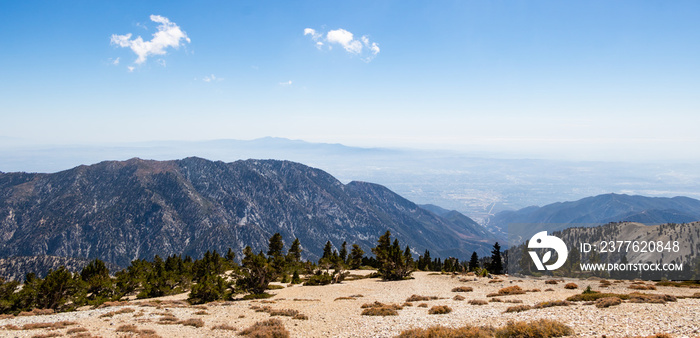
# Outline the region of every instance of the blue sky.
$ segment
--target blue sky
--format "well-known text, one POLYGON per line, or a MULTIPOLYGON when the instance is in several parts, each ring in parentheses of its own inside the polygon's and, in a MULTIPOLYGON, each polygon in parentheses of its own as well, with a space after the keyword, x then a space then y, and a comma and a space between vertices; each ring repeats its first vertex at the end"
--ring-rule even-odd
POLYGON ((700 67, 700 3, 692 1, 439 1, 274 2, 270 1, 0 1, 0 142, 13 146, 21 143, 60 144, 119 143, 164 140, 250 139, 271 136, 361 146, 433 148, 496 152, 554 158, 642 160, 652 158, 700 162, 700 67), (129 47, 139 35, 146 43, 160 30, 168 36, 140 49, 143 58, 129 47))

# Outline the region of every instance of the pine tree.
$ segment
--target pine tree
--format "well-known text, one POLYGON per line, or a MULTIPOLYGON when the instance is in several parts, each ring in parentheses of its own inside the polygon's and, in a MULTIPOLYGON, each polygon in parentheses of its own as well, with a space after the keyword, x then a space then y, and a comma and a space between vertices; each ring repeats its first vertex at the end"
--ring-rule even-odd
POLYGON ((476 252, 474 251, 471 256, 471 258, 468 265, 469 271, 475 271, 479 266, 478 256, 476 252))
POLYGON ((269 282, 273 281, 276 276, 274 270, 270 265, 261 250, 260 254, 254 254, 251 248, 249 246, 244 249, 244 257, 242 261, 242 271, 244 275, 243 278, 239 278, 237 281, 238 286, 243 290, 255 294, 262 294, 267 289, 269 282))
POLYGON ((348 263, 350 267, 350 269, 357 269, 362 265, 362 261, 364 253, 364 252, 359 245, 355 244, 353 244, 349 259, 348 258, 348 263))
POLYGON ((275 233, 269 240, 269 249, 267 253, 269 257, 278 257, 283 255, 284 242, 280 233, 275 233))
POLYGON ((300 262, 301 260, 301 253, 302 251, 300 242, 298 238, 295 238, 288 252, 288 256, 292 262, 300 262))
POLYGON ((489 269, 490 272, 494 274, 502 274, 503 272, 503 266, 501 254, 501 248, 497 241, 493 247, 492 251, 491 262, 489 269))
POLYGON ((341 259, 343 263, 347 263, 347 253, 348 255, 347 248, 347 243, 345 240, 342 244, 339 254, 340 261, 341 259))
POLYGON ((378 245, 374 248, 372 250, 375 255, 379 265, 378 272, 384 280, 399 280, 404 279, 412 273, 414 266, 412 258, 410 256, 410 248, 407 247, 403 253, 401 250, 398 239, 395 239, 392 246, 390 237, 391 235, 389 231, 388 231, 378 239, 378 245))

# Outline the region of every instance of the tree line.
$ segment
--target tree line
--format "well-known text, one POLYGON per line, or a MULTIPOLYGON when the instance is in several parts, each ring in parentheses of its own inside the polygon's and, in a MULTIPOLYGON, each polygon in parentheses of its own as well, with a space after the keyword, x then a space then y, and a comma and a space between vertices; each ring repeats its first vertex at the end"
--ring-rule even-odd
POLYGON ((16 281, 5 281, 0 278, 0 314, 17 313, 34 309, 52 309, 56 311, 69 311, 85 305, 96 306, 108 301, 116 301, 133 294, 139 299, 165 296, 190 291, 188 302, 197 304, 220 300, 234 300, 241 294, 243 299, 265 298, 273 295, 266 293, 272 282, 312 285, 322 285, 340 282, 349 275, 349 269, 372 268, 378 270, 369 276, 390 280, 408 279, 415 270, 456 272, 473 271, 484 274, 489 272, 502 273, 500 246, 496 243, 489 263, 479 259, 475 251, 469 261, 460 261, 456 258, 432 258, 428 250, 415 261, 408 245, 402 249, 398 239, 391 240, 391 234, 388 230, 378 240, 377 246, 371 249, 373 256, 366 256, 364 251, 357 243, 349 247, 345 241, 337 251, 329 240, 324 247, 322 257, 316 262, 302 259, 302 245, 297 237, 286 252, 282 237, 278 232, 268 240, 268 252, 254 252, 249 245, 243 251, 243 258, 237 263, 235 254, 230 248, 224 256, 215 251, 207 251, 202 258, 194 260, 190 256, 174 255, 163 258, 157 255, 150 261, 139 259, 132 261, 129 267, 117 272, 112 278, 104 262, 98 259, 93 260, 78 273, 72 273, 63 267, 51 271, 43 278, 39 278, 33 273, 27 274, 23 285, 16 281))

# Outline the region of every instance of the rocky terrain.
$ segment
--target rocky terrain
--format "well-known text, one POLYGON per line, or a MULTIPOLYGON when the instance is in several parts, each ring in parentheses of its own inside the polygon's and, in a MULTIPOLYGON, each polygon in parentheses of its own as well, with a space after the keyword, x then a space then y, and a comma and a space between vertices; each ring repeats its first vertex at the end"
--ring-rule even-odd
POLYGON ((250 245, 255 251, 267 248, 267 239, 279 231, 288 246, 298 236, 304 249, 302 257, 317 260, 327 240, 337 249, 344 241, 361 246, 367 252, 375 245, 378 237, 388 230, 403 243, 410 245, 416 255, 428 249, 434 256, 468 258, 474 250, 481 256, 487 254, 496 239, 477 224, 463 219, 445 218, 423 209, 382 186, 364 182, 342 183, 326 172, 293 162, 269 160, 249 160, 230 163, 212 162, 198 157, 174 161, 151 161, 136 159, 125 161, 110 161, 51 174, 0 173, 0 257, 47 255, 93 259, 97 258, 124 267, 137 258, 151 259, 156 255, 184 254, 199 257, 209 249, 224 252, 230 247, 240 256, 244 247, 250 245))
MULTIPOLYGON (((500 327, 511 321, 528 321, 543 318, 557 320, 573 328, 575 337, 610 337, 643 336, 666 332, 674 337, 696 337, 700 335, 700 289, 656 285, 655 290, 639 291, 629 288, 634 285, 652 286, 654 282, 584 280, 574 279, 558 280, 555 285, 545 279, 499 276, 493 279, 461 275, 445 275, 417 271, 412 280, 389 282, 383 282, 377 279, 361 279, 323 286, 288 286, 279 290, 271 290, 276 295, 271 299, 211 303, 194 307, 184 302, 186 294, 140 301, 130 301, 96 309, 86 307, 77 312, 43 315, 8 317, 0 320, 0 335, 18 337, 74 335, 112 337, 136 333, 152 337, 229 337, 258 322, 273 318, 279 318, 292 337, 393 337, 406 329, 439 325, 456 327, 468 324, 500 327), (666 295, 668 301, 653 303, 626 300, 617 305, 602 308, 585 302, 570 302, 565 306, 535 308, 520 312, 508 312, 511 307, 526 305, 532 306, 543 301, 562 301, 568 297, 581 294, 587 286, 605 293, 628 294, 639 292, 649 295, 666 295), (362 305, 375 302, 402 305, 395 316, 362 316, 362 305), (488 296, 504 288, 518 286, 525 292, 519 294, 488 296), (429 314, 430 309, 437 305, 446 305, 453 310, 446 314, 429 314), (304 314, 308 319, 296 319, 283 315, 270 316, 274 313, 294 313, 304 314), (436 299, 406 302, 413 295, 432 297, 436 299), (457 287, 470 287, 473 291, 453 292, 457 287), (54 328, 36 328, 58 322, 54 328), (471 301, 483 301, 485 305, 475 305, 471 301)), ((366 274, 370 271, 353 271, 353 275, 366 274)))
MULTIPOLYGON (((84 267, 90 263, 91 260, 83 259, 41 255, 42 256, 23 256, 0 258, 0 278, 7 280, 12 280, 23 281, 27 273, 34 273, 37 277, 42 278, 47 274, 49 270, 55 270, 62 266, 71 272, 80 272, 84 267)), ((107 264, 107 268, 113 273, 121 268, 113 264, 107 264)))

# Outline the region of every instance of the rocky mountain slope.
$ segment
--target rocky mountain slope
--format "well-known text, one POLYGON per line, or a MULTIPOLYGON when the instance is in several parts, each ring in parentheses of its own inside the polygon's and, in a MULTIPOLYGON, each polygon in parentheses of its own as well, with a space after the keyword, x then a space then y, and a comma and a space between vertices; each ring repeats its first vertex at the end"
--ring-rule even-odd
POLYGON ((387 230, 421 254, 426 248, 435 256, 469 257, 473 250, 486 255, 495 238, 482 229, 476 233, 462 222, 455 222, 423 209, 382 186, 361 182, 352 182, 345 185, 323 171, 292 162, 269 160, 249 160, 230 163, 208 161, 200 158, 188 158, 175 161, 150 161, 135 159, 120 162, 110 161, 51 174, 0 173, 0 257, 44 255, 85 258, 98 258, 122 266, 137 258, 151 259, 154 255, 185 254, 198 257, 208 250, 224 251, 231 246, 238 255, 247 244, 257 250, 266 249, 268 237, 277 232, 281 233, 287 246, 298 236, 306 257, 317 258, 327 240, 337 247, 344 241, 360 244, 366 252, 375 245, 377 238, 387 230))
POLYGON ((653 224, 674 223, 686 223, 700 220, 700 201, 686 197, 662 198, 658 197, 633 196, 622 194, 606 194, 586 198, 576 201, 555 203, 540 207, 530 207, 521 209, 517 211, 505 211, 497 214, 489 220, 488 225, 493 230, 507 233, 511 243, 529 239, 533 234, 543 230, 556 231, 571 227, 595 226, 613 222, 630 221, 649 225, 653 224))
MULTIPOLYGON (((23 281, 27 273, 34 273, 38 277, 42 278, 46 276, 49 270, 56 270, 63 265, 68 271, 75 272, 79 272, 91 262, 87 259, 71 258, 55 256, 39 255, 41 256, 20 256, 0 258, 0 278, 7 280, 14 280, 23 281)), ((107 263, 107 267, 111 273, 115 273, 121 268, 113 264, 107 263)))

